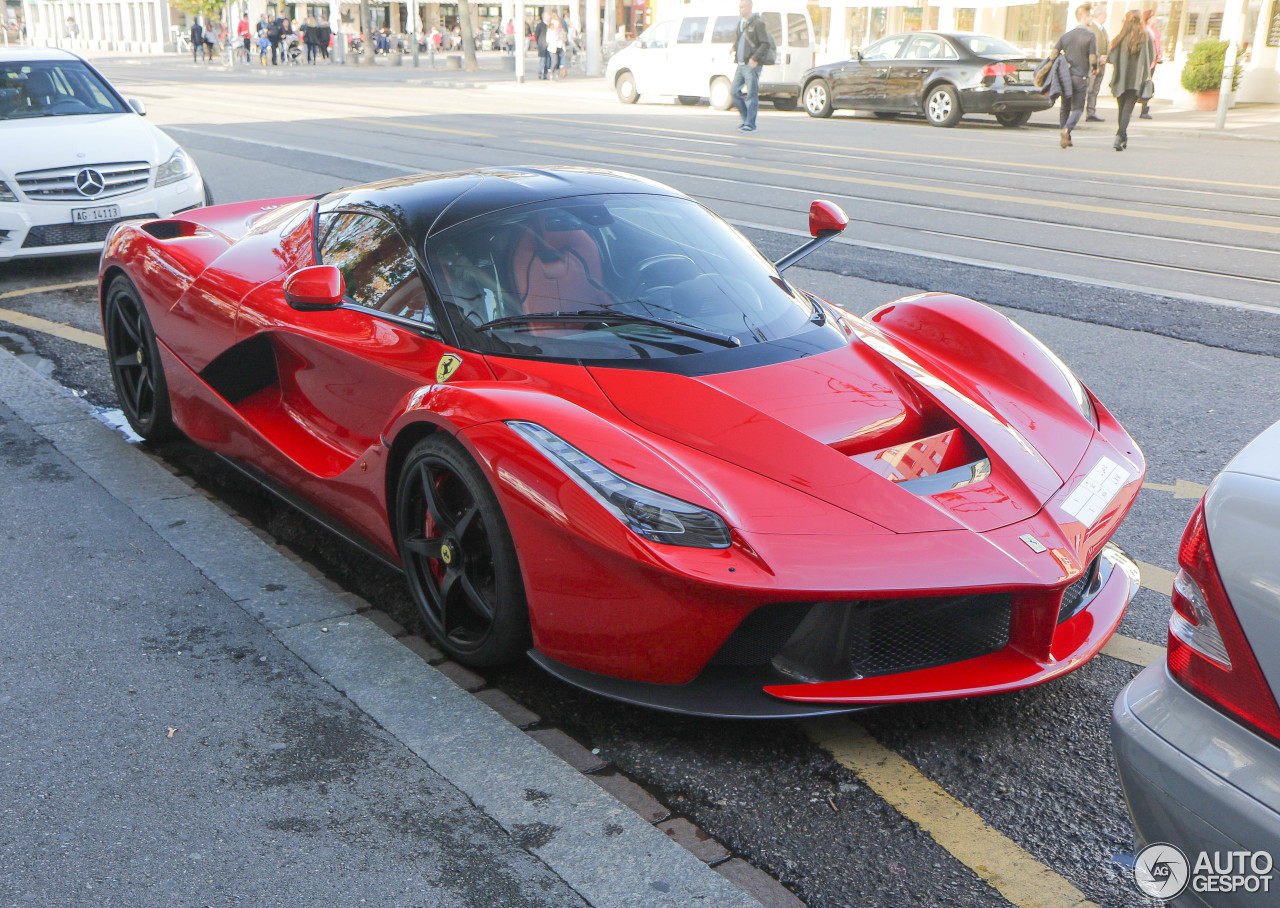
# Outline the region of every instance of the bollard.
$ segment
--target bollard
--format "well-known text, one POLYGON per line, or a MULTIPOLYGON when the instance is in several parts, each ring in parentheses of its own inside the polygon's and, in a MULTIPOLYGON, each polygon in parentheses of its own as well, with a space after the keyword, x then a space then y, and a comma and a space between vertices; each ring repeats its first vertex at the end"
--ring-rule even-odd
POLYGON ((419 59, 419 48, 416 36, 411 36, 412 60, 412 64, 414 68, 418 68, 420 64, 419 59))

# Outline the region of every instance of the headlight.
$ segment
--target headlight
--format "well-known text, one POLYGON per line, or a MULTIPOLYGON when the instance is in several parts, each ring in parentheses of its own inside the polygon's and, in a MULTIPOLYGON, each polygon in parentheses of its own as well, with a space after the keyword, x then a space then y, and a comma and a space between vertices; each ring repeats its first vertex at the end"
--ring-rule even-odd
POLYGON ((635 533, 654 542, 699 548, 727 548, 731 544, 729 527, 720 516, 710 511, 626 480, 541 426, 530 422, 509 421, 505 424, 531 444, 635 533))
POLYGON ((195 171, 191 161, 183 150, 179 148, 174 151, 169 160, 157 168, 155 185, 159 187, 185 179, 193 175, 195 171))
POLYGON ((6 183, 0 180, 0 202, 17 202, 18 200, 16 196, 6 183))

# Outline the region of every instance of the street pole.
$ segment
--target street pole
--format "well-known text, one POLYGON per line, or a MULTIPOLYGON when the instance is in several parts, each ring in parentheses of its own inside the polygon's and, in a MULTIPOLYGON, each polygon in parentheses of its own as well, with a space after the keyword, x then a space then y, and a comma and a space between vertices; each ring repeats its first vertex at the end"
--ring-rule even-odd
POLYGON ((232 69, 234 61, 234 51, 237 42, 242 43, 237 33, 238 19, 233 20, 233 3, 229 0, 224 7, 224 13, 227 23, 228 46, 222 49, 226 56, 224 68, 228 70, 232 69))
POLYGON ((587 9, 586 22, 586 36, 587 76, 592 77, 601 76, 601 0, 586 0, 587 9))
POLYGON ((1227 0, 1222 20, 1221 34, 1228 42, 1224 58, 1223 71, 1217 110, 1215 128, 1224 131, 1230 92, 1239 56, 1239 39, 1244 24, 1242 20, 1244 11, 1242 0, 1227 0))
POLYGON ((525 80, 525 52, 528 42, 525 32, 525 5, 524 0, 515 0, 514 15, 514 31, 513 35, 515 39, 514 58, 514 65, 515 81, 522 84, 525 80))
POLYGON ((360 0, 359 10, 361 19, 360 26, 360 32, 362 36, 361 63, 365 65, 375 65, 375 47, 371 22, 369 0, 360 0))

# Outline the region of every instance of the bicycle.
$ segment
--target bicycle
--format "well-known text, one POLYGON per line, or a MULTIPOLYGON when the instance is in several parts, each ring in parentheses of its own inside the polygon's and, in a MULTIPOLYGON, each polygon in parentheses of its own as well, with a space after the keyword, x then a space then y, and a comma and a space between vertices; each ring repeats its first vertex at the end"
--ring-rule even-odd
POLYGON ((251 62, 251 57, 250 53, 244 46, 243 39, 238 38, 233 40, 229 37, 223 40, 222 49, 224 53, 229 54, 233 64, 237 66, 242 65, 248 66, 251 62))

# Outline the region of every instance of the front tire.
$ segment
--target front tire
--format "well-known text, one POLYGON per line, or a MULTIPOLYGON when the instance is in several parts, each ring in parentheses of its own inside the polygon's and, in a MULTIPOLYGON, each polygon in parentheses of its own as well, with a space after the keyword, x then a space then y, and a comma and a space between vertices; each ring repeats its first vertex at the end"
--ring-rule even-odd
POLYGON ((479 668, 511 661, 528 648, 530 635, 527 605, 514 545, 498 501, 481 470, 458 442, 441 432, 420 441, 408 454, 397 482, 395 529, 397 544, 412 594, 427 629, 441 649, 460 662, 479 668))
POLYGON ((833 110, 829 86, 824 79, 814 79, 805 86, 802 97, 805 110, 811 117, 820 118, 830 117, 833 110))
POLYGON ((615 83, 615 90, 620 101, 625 104, 634 104, 639 99, 639 95, 633 75, 628 71, 623 70, 617 77, 615 83))
POLYGON ((733 100, 731 92, 731 85, 728 79, 723 77, 717 77, 710 84, 709 93, 710 107, 720 111, 728 111, 733 105, 733 100))
POLYGON ((1008 113, 1000 113, 995 115, 997 120, 1002 127, 1013 128, 1024 126, 1031 118, 1033 112, 1027 111, 1022 112, 1008 113))
POLYGON ((169 395, 155 335, 144 305, 137 290, 127 278, 119 275, 109 284, 103 308, 104 341, 107 348, 111 374, 123 414, 134 432, 147 442, 160 442, 179 435, 173 420, 169 395))
POLYGON ((935 86, 929 90, 926 96, 924 106, 926 118, 931 125, 947 128, 954 127, 960 120, 963 115, 956 90, 951 85, 943 83, 935 86))
POLYGON ((214 205, 214 200, 213 195, 207 181, 204 184, 204 204, 206 207, 214 205))

